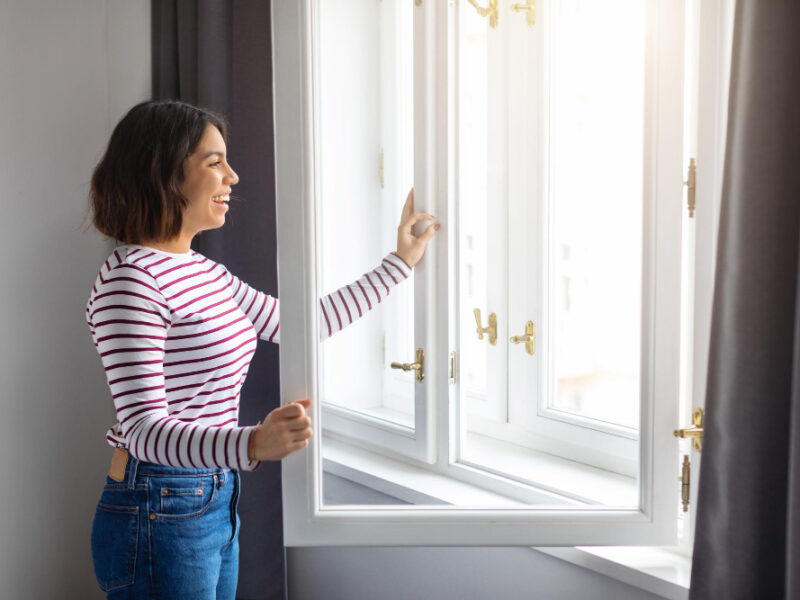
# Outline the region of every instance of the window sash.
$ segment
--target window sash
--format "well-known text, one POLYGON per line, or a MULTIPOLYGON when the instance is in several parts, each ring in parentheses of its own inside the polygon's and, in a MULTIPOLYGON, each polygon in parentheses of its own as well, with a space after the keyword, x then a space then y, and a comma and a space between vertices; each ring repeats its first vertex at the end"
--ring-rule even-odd
MULTIPOLYGON (((398 1, 375 4, 355 3, 348 14, 332 3, 320 3, 313 50, 320 63, 313 73, 315 120, 318 157, 315 163, 319 180, 326 188, 317 192, 326 205, 317 209, 320 239, 328 233, 335 239, 317 252, 318 264, 340 265, 348 256, 345 246, 368 246, 370 254, 380 255, 394 246, 399 209, 412 182, 410 158, 401 151, 411 142, 404 126, 410 117, 406 99, 408 60, 402 56, 410 32, 396 26, 413 7, 398 1), (342 141, 350 132, 361 155, 382 146, 383 176, 378 182, 379 155, 357 156, 356 164, 347 164, 351 153, 340 154, 342 141), (354 213, 375 221, 378 225, 360 232, 356 240, 341 233, 361 221, 352 219, 354 213), (340 41, 352 27, 377 28, 358 38, 353 47, 342 47, 340 41), (358 207, 341 205, 330 194, 346 197, 351 190, 357 192, 358 207), (363 78, 351 69, 340 70, 341 63, 349 60, 365 66, 363 78), (374 120, 360 127, 352 113, 359 112, 374 120), (363 176, 364 165, 373 164, 376 170, 363 176), (343 87, 356 94, 355 99, 338 92, 343 87), (322 139, 319 129, 337 132, 322 139), (328 215, 322 211, 330 206, 334 207, 328 215)), ((426 387, 415 385, 413 375, 388 368, 391 361, 412 362, 414 354, 413 333, 413 299, 415 274, 413 279, 396 288, 378 308, 383 319, 370 315, 365 323, 349 328, 327 342, 318 358, 326 381, 322 405, 325 429, 426 463, 432 460, 432 430, 426 408, 428 393, 426 387), (370 364, 368 377, 357 377, 352 365, 370 364), (347 387, 352 387, 355 393, 348 396, 347 387)), ((344 282, 340 276, 324 277, 326 289, 334 289, 344 282)))
MULTIPOLYGON (((655 369, 648 403, 643 407, 641 501, 640 509, 593 508, 576 510, 496 509, 484 507, 331 508, 322 505, 320 437, 315 437, 307 450, 290 455, 283 463, 285 537, 287 545, 497 545, 668 544, 674 541, 677 492, 673 477, 676 458, 671 431, 662 425, 675 423, 677 351, 674 335, 678 305, 668 293, 654 297, 655 281, 648 281, 644 302, 656 330, 654 344, 645 350, 655 369)), ((313 49, 311 0, 273 4, 278 236, 282 309, 281 398, 283 404, 301 397, 317 397, 317 302, 315 238, 315 189, 312 64, 313 49)), ((419 139, 415 156, 415 189, 422 209, 429 198, 447 198, 448 186, 448 164, 447 79, 435 75, 447 71, 446 3, 426 2, 415 8, 415 66, 424 83, 415 88, 415 105, 424 108, 415 114, 415 136, 419 139)), ((665 26, 658 37, 662 50, 648 55, 649 71, 663 73, 658 89, 652 79, 647 85, 651 101, 659 93, 658 112, 648 115, 648 135, 658 134, 659 156, 669 164, 681 143, 665 125, 681 118, 680 76, 658 66, 681 33, 683 10, 650 0, 652 23, 665 26)), ((417 270, 416 301, 436 306, 440 314, 447 314, 451 281, 434 278, 434 271, 446 272, 448 256, 448 213, 438 210, 443 232, 429 248, 425 264, 417 270)), ((433 391, 443 400, 451 395, 446 375, 450 358, 444 342, 449 339, 449 321, 423 314, 416 339, 425 339, 433 391)), ((663 166, 650 165, 651 193, 659 202, 646 215, 649 236, 654 235, 656 220, 667 232, 674 232, 680 221, 680 210, 668 202, 682 187, 663 166)), ((659 244, 649 257, 659 277, 659 289, 679 290, 679 269, 669 244, 659 244)), ((440 424, 453 418, 454 404, 443 401, 436 403, 440 424)), ((452 438, 447 431, 438 438, 438 452, 452 453, 452 438)), ((313 404, 313 416, 319 422, 319 405, 313 404)), ((433 413, 433 402, 423 408, 433 413)))
MULTIPOLYGON (((468 178, 467 184, 476 187, 475 171, 483 169, 489 185, 485 196, 492 199, 489 207, 461 205, 457 214, 464 230, 459 236, 459 254, 454 262, 461 263, 466 238, 478 212, 488 231, 487 263, 505 267, 489 269, 485 276, 487 303, 464 303, 465 281, 459 285, 460 351, 462 370, 462 402, 467 402, 469 416, 468 431, 471 427, 482 433, 598 466, 635 474, 638 430, 548 407, 547 356, 553 353, 548 338, 552 325, 541 320, 548 315, 544 283, 527 273, 549 273, 547 248, 543 248, 546 188, 549 156, 547 115, 550 63, 546 42, 550 35, 552 4, 539 13, 536 29, 527 27, 523 20, 506 19, 495 32, 487 29, 485 57, 470 52, 465 39, 474 39, 476 24, 486 26, 472 10, 459 15, 455 43, 460 50, 464 43, 467 64, 459 64, 458 74, 473 78, 476 67, 487 80, 487 163, 466 158, 458 176, 468 178), (483 395, 470 388, 464 374, 468 360, 476 356, 476 343, 486 355, 487 389, 483 395), (498 346, 492 347, 475 339, 472 308, 480 308, 484 326, 490 312, 498 313, 498 346), (520 346, 509 346, 509 335, 521 333, 526 320, 533 320, 537 328, 537 353, 532 357, 525 355, 520 346), (521 157, 537 157, 533 163, 523 161, 521 157), (597 451, 607 445, 609 452, 597 451)), ((456 135, 485 125, 477 115, 457 109, 456 135)), ((466 82, 459 82, 455 100, 481 93, 466 82)), ((459 278, 470 279, 463 264, 457 271, 459 278)), ((474 152, 472 141, 463 144, 469 152, 474 152)), ((643 169, 641 164, 628 165, 629 170, 643 169)))

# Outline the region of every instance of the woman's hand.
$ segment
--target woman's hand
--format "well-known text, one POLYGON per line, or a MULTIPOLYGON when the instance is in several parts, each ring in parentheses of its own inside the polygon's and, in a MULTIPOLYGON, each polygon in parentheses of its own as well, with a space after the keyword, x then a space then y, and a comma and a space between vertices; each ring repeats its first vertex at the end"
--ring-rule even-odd
POLYGON ((415 237, 412 230, 415 223, 420 220, 429 220, 436 219, 432 214, 420 212, 414 212, 414 192, 413 187, 409 193, 401 213, 401 222, 398 228, 397 249, 395 253, 406 262, 408 266, 413 268, 423 256, 427 243, 440 228, 440 224, 430 224, 419 237, 415 237))
POLYGON ((305 412, 311 406, 311 399, 303 399, 288 404, 275 409, 268 414, 263 424, 258 427, 252 435, 249 443, 248 456, 251 460, 279 460, 297 450, 304 448, 308 445, 308 439, 312 436, 311 421, 305 412))

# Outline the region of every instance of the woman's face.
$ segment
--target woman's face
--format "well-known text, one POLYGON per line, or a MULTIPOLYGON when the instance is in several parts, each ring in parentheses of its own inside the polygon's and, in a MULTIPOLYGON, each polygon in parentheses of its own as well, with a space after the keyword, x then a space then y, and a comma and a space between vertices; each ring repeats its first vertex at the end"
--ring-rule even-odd
POLYGON ((184 162, 184 180, 181 186, 181 191, 188 200, 188 204, 183 214, 183 233, 191 237, 201 231, 222 227, 225 221, 231 187, 237 183, 239 179, 226 160, 226 146, 220 131, 214 126, 209 124, 195 150, 184 162))

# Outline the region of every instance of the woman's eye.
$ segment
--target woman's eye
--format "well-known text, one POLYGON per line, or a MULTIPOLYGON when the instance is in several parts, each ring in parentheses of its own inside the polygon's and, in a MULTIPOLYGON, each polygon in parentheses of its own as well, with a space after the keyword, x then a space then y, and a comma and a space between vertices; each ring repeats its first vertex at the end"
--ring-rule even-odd
POLYGON ((219 161, 212 163, 211 166, 218 166, 221 162, 222 161, 219 161))

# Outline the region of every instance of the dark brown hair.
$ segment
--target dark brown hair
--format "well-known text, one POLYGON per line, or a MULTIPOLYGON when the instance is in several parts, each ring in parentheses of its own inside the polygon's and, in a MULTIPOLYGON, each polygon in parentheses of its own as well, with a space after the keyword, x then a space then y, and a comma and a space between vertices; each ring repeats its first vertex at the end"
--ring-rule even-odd
POLYGON ((227 123, 223 117, 210 111, 176 100, 143 102, 133 107, 115 127, 104 155, 94 170, 91 182, 90 203, 93 225, 103 234, 124 243, 140 243, 147 240, 168 240, 178 235, 181 230, 183 212, 189 201, 179 191, 184 178, 183 161, 193 153, 208 125, 214 125, 227 143, 227 123))

